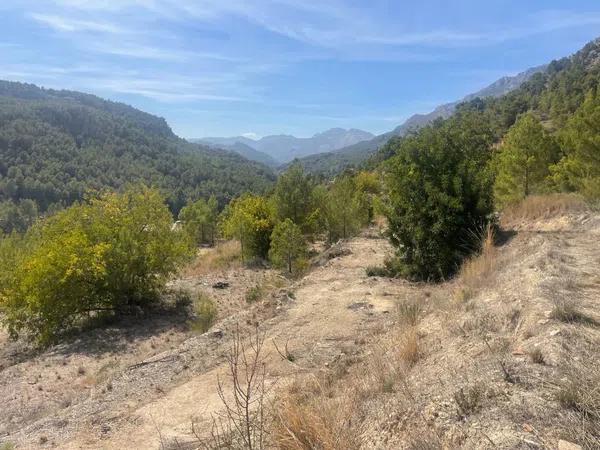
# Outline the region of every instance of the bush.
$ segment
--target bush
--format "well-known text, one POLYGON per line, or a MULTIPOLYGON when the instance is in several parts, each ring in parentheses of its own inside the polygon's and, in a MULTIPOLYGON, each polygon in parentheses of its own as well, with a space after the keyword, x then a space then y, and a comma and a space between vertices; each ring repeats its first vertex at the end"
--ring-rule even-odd
POLYGON ((250 304, 250 303, 254 303, 259 300, 262 296, 263 292, 260 286, 258 285, 257 285, 250 288, 246 291, 245 298, 246 302, 250 304))
POLYGON ((386 277, 390 275, 388 270, 386 267, 376 266, 368 266, 366 269, 366 275, 369 277, 386 277))
POLYGON ((192 329, 204 333, 209 330, 215 319, 217 314, 217 307, 211 298, 206 293, 200 292, 194 302, 193 306, 195 318, 192 322, 192 329))
POLYGON ((36 224, 22 238, 14 235, 0 246, 0 256, 3 262, 0 266, 0 305, 5 314, 4 321, 13 337, 24 331, 41 343, 47 343, 55 339, 62 332, 90 318, 113 314, 146 305, 156 299, 167 278, 172 275, 190 253, 185 241, 179 234, 171 231, 172 217, 162 197, 157 191, 143 187, 134 187, 121 194, 109 193, 72 206, 36 224))
POLYGON ((235 199, 226 207, 221 216, 221 230, 226 237, 236 239, 240 242, 242 260, 246 259, 259 258, 266 259, 269 251, 271 234, 273 229, 273 215, 272 206, 266 198, 253 194, 247 193, 235 199))
POLYGON ((475 114, 460 114, 444 122, 439 121, 406 138, 393 140, 388 145, 395 149, 396 155, 388 161, 386 168, 387 174, 388 207, 386 208, 391 242, 398 248, 398 274, 411 278, 439 280, 453 274, 458 268, 463 258, 474 250, 472 231, 485 224, 493 210, 492 179, 489 167, 490 151, 493 136, 488 126, 475 114))

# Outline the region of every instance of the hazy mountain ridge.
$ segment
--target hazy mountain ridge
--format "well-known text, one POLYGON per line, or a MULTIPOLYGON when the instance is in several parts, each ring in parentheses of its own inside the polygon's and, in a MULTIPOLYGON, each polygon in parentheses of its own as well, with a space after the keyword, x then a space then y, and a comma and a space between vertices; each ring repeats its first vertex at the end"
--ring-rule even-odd
MULTIPOLYGON (((216 150, 223 149, 233 152, 249 160, 261 163, 273 168, 277 167, 280 163, 269 155, 255 149, 251 146, 241 141, 235 141, 235 138, 224 138, 221 144, 214 143, 202 140, 203 139, 190 139, 191 142, 207 146, 216 150)), ((214 139, 219 140, 219 137, 214 139)))
POLYGON ((403 123, 390 132, 379 135, 369 140, 360 142, 325 154, 311 155, 301 159, 304 165, 310 171, 326 173, 334 173, 345 167, 361 163, 373 154, 393 136, 402 136, 409 131, 426 125, 439 118, 447 118, 452 115, 459 104, 476 98, 497 97, 504 95, 519 87, 525 82, 529 80, 533 75, 546 69, 549 65, 541 65, 522 72, 514 76, 505 76, 486 87, 457 101, 444 104, 437 107, 428 114, 414 114, 403 123))
MULTIPOLYGON (((289 135, 268 135, 256 141, 243 136, 231 137, 208 137, 191 140, 195 142, 216 146, 237 152, 236 144, 241 143, 257 151, 267 155, 279 164, 288 162, 296 158, 300 158, 314 154, 330 152, 361 142, 369 140, 375 136, 371 133, 357 129, 332 128, 308 138, 299 138, 289 135)), ((264 162, 264 157, 259 155, 255 155, 263 160, 248 156, 248 151, 247 154, 239 153, 244 156, 257 161, 264 162)))

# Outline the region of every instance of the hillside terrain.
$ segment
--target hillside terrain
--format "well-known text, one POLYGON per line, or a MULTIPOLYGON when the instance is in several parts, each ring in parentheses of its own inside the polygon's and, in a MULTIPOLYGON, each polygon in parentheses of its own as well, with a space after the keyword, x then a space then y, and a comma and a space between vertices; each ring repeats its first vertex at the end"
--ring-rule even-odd
POLYGON ((30 215, 62 207, 81 199, 88 189, 119 188, 127 183, 143 182, 161 188, 167 196, 170 207, 176 213, 189 198, 205 197, 214 194, 222 204, 244 191, 264 191, 275 180, 272 171, 264 165, 249 161, 235 153, 186 142, 175 135, 164 120, 120 103, 103 100, 95 96, 76 92, 42 89, 32 85, 2 81, 0 85, 0 223, 6 232, 12 229, 11 220, 26 208, 30 215))
POLYGON ((265 162, 263 153, 277 161, 278 164, 286 163, 296 158, 301 158, 309 155, 329 152, 368 140, 374 137, 371 133, 356 129, 333 128, 308 138, 299 138, 288 135, 280 135, 266 136, 258 140, 253 140, 242 136, 226 138, 212 137, 193 139, 193 141, 236 151, 244 156, 256 161, 265 162), (260 153, 253 154, 239 147, 239 144, 250 147, 260 153))
MULTIPOLYGON (((217 378, 227 380, 225 356, 237 328, 248 337, 255 322, 265 334, 267 380, 284 421, 295 412, 304 416, 307 434, 320 419, 336 426, 336 442, 354 442, 352 447, 338 446, 325 448, 557 448, 560 438, 596 449, 600 439, 598 419, 568 402, 567 394, 577 406, 579 395, 599 381, 597 360, 593 355, 599 343, 600 256, 600 216, 584 209, 505 218, 506 241, 496 252, 489 270, 474 277, 434 285, 366 276, 365 266, 380 264, 391 248, 376 227, 338 246, 338 252, 315 260, 318 264, 300 281, 289 283, 270 271, 235 268, 188 273, 171 285, 204 291, 216 299, 220 308, 219 320, 207 334, 197 335, 187 327, 185 317, 175 311, 152 314, 133 323, 119 322, 36 354, 2 337, 0 355, 0 388, 6 413, 0 417, 0 442, 14 442, 21 448, 193 448, 192 420, 201 435, 210 429, 210 415, 223 407, 216 390, 217 378), (263 300, 249 307, 243 299, 248 288, 258 283, 272 286, 263 300), (572 321, 556 312, 566 305, 578 313, 572 321), (468 297, 456 295, 466 282, 473 291, 468 297), (406 305, 419 303, 416 315, 407 315, 406 305), (283 359, 278 352, 285 347, 292 360, 283 359), (213 287, 218 280, 229 284, 224 290, 213 287)), ((271 437, 282 442, 285 437, 276 427, 271 437)), ((588 391, 590 402, 598 401, 597 391, 588 391)))

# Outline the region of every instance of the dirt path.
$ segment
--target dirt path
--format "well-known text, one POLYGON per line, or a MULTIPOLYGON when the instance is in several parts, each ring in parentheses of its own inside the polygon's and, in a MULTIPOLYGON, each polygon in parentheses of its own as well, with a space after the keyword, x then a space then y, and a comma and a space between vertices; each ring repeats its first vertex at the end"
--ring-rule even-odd
MULTIPOLYGON (((201 424, 222 407, 216 391, 217 375, 225 370, 224 356, 235 321, 241 323, 245 332, 251 330, 247 323, 256 316, 249 312, 243 312, 216 324, 226 332, 221 339, 205 335, 186 339, 175 347, 144 360, 142 365, 130 364, 105 383, 90 390, 87 397, 63 409, 59 410, 9 434, 9 439, 20 444, 20 448, 37 448, 41 441, 66 449, 102 448, 109 449, 160 448, 160 434, 166 440, 189 440, 191 421, 196 420, 201 424)), ((395 298, 410 294, 416 288, 402 282, 366 277, 365 267, 382 263, 390 248, 388 243, 373 230, 345 244, 351 254, 333 259, 315 269, 294 287, 293 299, 287 298, 277 314, 260 324, 266 335, 265 345, 270 382, 278 382, 300 371, 322 370, 342 354, 359 353, 365 340, 383 331, 390 323, 395 298), (273 341, 283 347, 286 343, 295 360, 293 364, 283 360, 275 350, 273 341)))
MULTIPOLYGON (((0 421, 0 439, 17 443, 19 448, 105 449, 153 449, 176 439, 181 442, 189 441, 192 420, 206 427, 211 414, 223 408, 216 392, 217 377, 224 374, 226 367, 224 356, 231 343, 232 332, 239 323, 243 332, 250 332, 255 320, 266 334, 265 344, 269 383, 282 383, 299 372, 327 370, 338 358, 363 354, 367 345, 393 326, 395 301, 405 298, 449 297, 448 285, 419 285, 396 280, 366 277, 366 266, 380 265, 391 248, 373 229, 346 243, 349 254, 335 258, 315 269, 292 288, 293 295, 283 294, 269 312, 261 314, 251 308, 220 321, 215 327, 224 331, 222 338, 208 334, 197 336, 172 335, 170 345, 161 352, 139 352, 134 355, 116 352, 111 358, 127 360, 111 377, 85 389, 69 404, 43 409, 37 418, 33 413, 23 425, 16 419, 0 421), (295 362, 283 360, 274 348, 274 341, 281 349, 287 343, 295 362), (7 432, 2 437, 2 425, 7 432)), ((523 310, 518 332, 532 326, 541 341, 554 327, 544 325, 551 300, 538 300, 545 278, 561 282, 566 272, 572 273, 586 290, 581 306, 596 315, 600 254, 598 243, 599 218, 594 216, 573 228, 569 222, 523 231, 502 250, 507 260, 518 264, 500 272, 498 284, 471 314, 478 320, 481 314, 493 314, 498 318, 516 302, 523 310), (495 312, 495 304, 502 305, 502 311, 495 312)), ((424 392, 423 399, 443 411, 442 396, 452 393, 436 391, 439 381, 449 374, 448 367, 457 372, 465 370, 465 355, 485 352, 484 344, 449 331, 442 314, 439 321, 434 314, 421 325, 424 340, 430 339, 430 358, 419 363, 417 379, 431 377, 431 393, 424 392)), ((387 436, 382 429, 388 421, 387 413, 392 407, 385 404, 372 412, 373 448, 393 448, 394 436, 387 436)), ((60 369, 62 356, 45 355, 36 358, 37 365, 60 369)), ((26 369, 17 362, 9 368, 15 375, 10 379, 26 382, 24 371, 38 368, 30 366, 26 369)), ((498 435, 490 434, 493 439, 501 439, 505 431, 501 426, 512 427, 492 417, 490 424, 499 427, 498 435)), ((548 360, 558 359, 550 345, 546 351, 548 360)), ((243 297, 234 285, 226 295, 243 297)), ((23 403, 27 396, 15 394, 23 403)))

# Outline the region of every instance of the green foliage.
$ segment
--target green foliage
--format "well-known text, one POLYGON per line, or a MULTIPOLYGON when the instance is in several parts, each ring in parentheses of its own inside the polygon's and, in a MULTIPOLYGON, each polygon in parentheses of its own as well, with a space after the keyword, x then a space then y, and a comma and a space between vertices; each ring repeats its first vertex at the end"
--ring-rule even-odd
POLYGON ((496 179, 494 189, 499 204, 505 205, 519 201, 531 194, 538 194, 548 189, 548 177, 550 173, 549 167, 557 162, 559 157, 559 148, 556 142, 543 128, 539 121, 529 112, 520 116, 515 123, 509 130, 495 156, 496 179))
POLYGON ((484 222, 493 209, 492 188, 492 178, 487 168, 491 153, 492 132, 480 116, 474 113, 466 113, 444 122, 439 121, 404 139, 396 140, 396 155, 387 162, 387 182, 389 235, 392 242, 399 250, 399 267, 402 275, 419 279, 441 279, 455 272, 470 249, 470 233, 484 222))
POLYGON ((79 324, 86 318, 115 313, 137 306, 144 306, 156 298, 165 281, 188 255, 189 250, 179 234, 171 231, 172 217, 162 197, 157 191, 142 187, 133 187, 122 193, 108 193, 80 204, 76 204, 36 224, 22 237, 13 234, 0 244, 1 269, 0 304, 5 314, 4 321, 13 337, 24 330, 41 343, 48 343, 70 328, 79 324))
POLYGON ((274 180, 273 171, 260 164, 251 162, 232 152, 214 150, 204 146, 189 143, 175 136, 163 119, 147 114, 123 104, 106 101, 94 96, 68 91, 43 90, 34 86, 0 81, 0 205, 0 227, 7 231, 24 228, 20 220, 10 229, 5 217, 5 201, 19 206, 21 200, 31 199, 42 214, 57 205, 67 205, 82 200, 86 191, 105 188, 118 189, 129 183, 142 183, 159 187, 166 197, 171 211, 177 213, 188 199, 207 198, 214 194, 221 206, 244 191, 262 192, 268 190, 274 180))
POLYGON ((279 177, 276 184, 273 196, 274 207, 276 216, 278 220, 282 221, 286 219, 290 219, 305 231, 309 231, 311 218, 315 208, 312 195, 314 187, 314 183, 310 177, 304 174, 302 166, 298 161, 294 161, 279 177))
POLYGON ((568 122, 562 134, 562 145, 565 155, 559 163, 552 168, 554 181, 561 190, 578 191, 590 200, 600 200, 600 98, 598 93, 595 89, 589 93, 582 105, 568 122))
POLYGON ((201 244, 205 243, 214 244, 218 213, 216 197, 211 196, 208 201, 201 199, 190 203, 181 209, 179 215, 179 219, 183 224, 183 228, 194 244, 201 244))
POLYGON ((263 291, 261 287, 262 286, 257 285, 250 288, 246 291, 245 298, 246 302, 250 304, 254 303, 260 299, 263 295, 263 291))
POLYGON ((209 330, 217 315, 217 308, 214 302, 207 294, 200 292, 195 300, 193 304, 194 314, 194 318, 191 324, 192 329, 200 333, 204 333, 209 330))
POLYGON ((0 202, 0 232, 9 233, 12 231, 24 232, 35 220, 39 214, 37 205, 33 200, 27 199, 22 199, 17 202, 9 201, 0 202))
POLYGON ((266 259, 268 255, 270 244, 270 237, 274 226, 272 208, 268 200, 264 197, 248 193, 246 193, 231 202, 224 210, 221 217, 221 229, 224 235, 228 238, 236 239, 240 242, 242 259, 256 257, 266 259))
POLYGON ((328 242, 334 242, 340 239, 345 239, 356 234, 359 230, 361 226, 367 223, 372 215, 371 206, 366 195, 358 189, 356 179, 352 176, 348 174, 336 178, 327 193, 326 199, 323 208, 323 213, 328 234, 328 242))
POLYGON ((306 244, 300 228, 290 219, 288 218, 283 221, 278 223, 273 230, 271 238, 271 247, 269 251, 269 258, 276 267, 281 268, 285 268, 290 274, 297 270, 301 265, 302 260, 306 252, 306 244))

